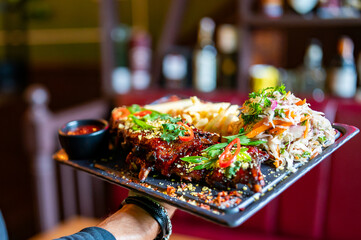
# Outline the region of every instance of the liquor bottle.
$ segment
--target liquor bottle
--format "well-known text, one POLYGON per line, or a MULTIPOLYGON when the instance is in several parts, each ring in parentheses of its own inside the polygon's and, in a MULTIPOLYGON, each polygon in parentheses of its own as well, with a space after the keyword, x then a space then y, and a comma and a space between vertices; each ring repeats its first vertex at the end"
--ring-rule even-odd
POLYGON ((357 82, 357 75, 355 63, 353 54, 354 48, 354 44, 352 40, 348 37, 342 37, 338 43, 338 55, 334 62, 330 72, 329 87, 332 94, 339 97, 349 98, 354 96, 356 92, 357 82))
POLYGON ((322 65, 323 53, 321 45, 317 39, 313 39, 306 50, 304 58, 304 64, 302 69, 301 74, 300 88, 302 93, 308 94, 312 94, 313 98, 317 101, 321 102, 324 98, 325 85, 326 77, 326 72, 322 65))
POLYGON ((327 19, 332 18, 336 18, 340 17, 341 13, 341 1, 339 0, 320 0, 318 10, 317 8, 317 13, 320 18, 324 18, 327 19))
POLYGON ((133 88, 137 90, 143 90, 149 87, 151 80, 151 73, 150 73, 152 53, 151 46, 151 38, 148 32, 141 30, 134 30, 130 42, 129 58, 130 60, 130 68, 133 88))
POLYGON ((111 33, 111 37, 113 41, 115 53, 115 67, 112 73, 112 87, 116 94, 125 94, 131 90, 131 77, 128 65, 128 46, 130 35, 130 28, 125 25, 118 25, 111 33))
POLYGON ((164 55, 162 63, 162 77, 161 81, 163 86, 168 89, 178 89, 187 88, 188 80, 191 76, 189 76, 190 72, 191 65, 190 61, 191 57, 190 56, 190 52, 187 48, 181 47, 173 47, 164 55))
POLYGON ((288 0, 288 3, 291 7, 294 10, 298 13, 304 15, 309 14, 316 6, 318 4, 319 0, 288 0))
POLYGON ((238 40, 236 27, 232 25, 228 24, 224 24, 219 27, 217 33, 217 48, 219 52, 218 85, 222 88, 231 89, 236 87, 237 63, 237 54, 238 40))
POLYGON ((214 45, 213 38, 215 27, 215 22, 210 18, 206 17, 201 19, 199 27, 198 39, 197 48, 195 49, 193 58, 194 60, 194 70, 193 83, 196 90, 203 92, 210 92, 216 89, 217 75, 217 51, 214 45))
POLYGON ((262 0, 261 3, 261 8, 263 13, 267 16, 271 18, 278 18, 282 16, 283 14, 283 1, 281 0, 262 0))

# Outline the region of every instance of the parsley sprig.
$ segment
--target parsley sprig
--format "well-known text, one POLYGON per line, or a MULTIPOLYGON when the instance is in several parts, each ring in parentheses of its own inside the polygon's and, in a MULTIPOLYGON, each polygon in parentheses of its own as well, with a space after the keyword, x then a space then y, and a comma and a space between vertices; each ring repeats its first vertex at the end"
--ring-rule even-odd
POLYGON ((168 142, 176 140, 179 136, 185 136, 185 134, 186 130, 181 126, 177 124, 173 123, 164 123, 166 124, 162 124, 163 132, 161 136, 161 139, 166 141, 168 142))
POLYGON ((271 99, 275 98, 274 94, 275 92, 279 92, 281 94, 286 94, 285 88, 284 84, 280 86, 274 87, 269 87, 256 92, 253 92, 249 94, 249 100, 247 100, 244 104, 247 108, 247 112, 242 111, 241 116, 245 124, 249 124, 250 123, 255 122, 261 119, 260 115, 264 112, 266 108, 270 107, 272 104, 271 99))

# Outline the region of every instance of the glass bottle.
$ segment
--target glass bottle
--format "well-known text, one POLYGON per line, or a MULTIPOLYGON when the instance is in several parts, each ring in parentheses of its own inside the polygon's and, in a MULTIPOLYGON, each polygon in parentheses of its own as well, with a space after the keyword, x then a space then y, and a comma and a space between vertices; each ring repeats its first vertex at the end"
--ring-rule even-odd
POLYGON ((219 61, 218 74, 219 75, 218 80, 218 85, 222 88, 231 89, 236 87, 237 65, 237 49, 238 45, 237 28, 234 26, 229 24, 225 24, 220 26, 217 32, 217 48, 219 52, 219 58, 218 56, 219 61))
POLYGON ((130 35, 130 31, 131 31, 129 27, 125 25, 119 25, 111 32, 111 36, 114 44, 115 63, 115 67, 112 73, 112 87, 116 94, 125 94, 131 90, 131 76, 128 65, 129 65, 128 60, 128 46, 130 35))
POLYGON ((188 68, 188 62, 186 57, 182 52, 174 50, 166 54, 163 59, 162 64, 162 79, 164 82, 165 87, 168 89, 181 89, 186 87, 187 75, 189 71, 188 68))
POLYGON ((304 65, 302 70, 301 77, 300 88, 302 93, 311 94, 315 100, 321 102, 324 98, 325 85, 326 77, 326 72, 322 65, 323 55, 322 47, 318 40, 313 39, 309 45, 306 51, 304 59, 304 65))
POLYGON ((357 81, 357 75, 356 68, 353 55, 354 49, 354 44, 352 40, 348 37, 342 37, 338 43, 338 55, 334 62, 330 72, 329 87, 332 95, 340 97, 349 98, 353 97, 356 93, 357 81))
POLYGON ((215 27, 215 22, 210 18, 206 17, 201 19, 199 27, 198 39, 197 48, 195 49, 193 58, 194 60, 194 70, 193 83, 196 90, 203 92, 210 92, 216 89, 217 75, 217 51, 214 45, 213 38, 215 27))
POLYGON ((133 31, 130 41, 129 58, 132 83, 132 87, 137 90, 145 90, 150 86, 151 82, 151 75, 150 70, 151 66, 152 54, 151 43, 152 43, 150 34, 147 31, 138 29, 133 31))
POLYGON ((282 16, 283 14, 283 1, 281 0, 262 0, 261 3, 261 8, 264 14, 269 17, 272 18, 278 18, 282 16))

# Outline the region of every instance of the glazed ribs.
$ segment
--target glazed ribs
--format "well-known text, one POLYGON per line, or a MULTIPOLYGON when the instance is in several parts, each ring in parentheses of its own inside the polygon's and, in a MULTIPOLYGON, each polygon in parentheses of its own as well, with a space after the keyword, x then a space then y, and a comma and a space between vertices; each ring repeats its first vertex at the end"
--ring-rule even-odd
POLYGON ((121 129, 118 132, 119 145, 127 154, 125 161, 131 170, 139 170, 139 178, 142 182, 152 170, 160 173, 164 176, 169 177, 172 175, 177 175, 182 179, 190 181, 194 180, 199 181, 201 178, 201 173, 193 171, 194 172, 187 173, 184 162, 179 159, 185 156, 195 156, 200 155, 202 150, 215 143, 216 143, 219 138, 217 134, 202 132, 198 130, 194 129, 194 138, 190 141, 185 141, 177 140, 169 142, 163 140, 159 137, 148 137, 145 131, 136 131, 121 129))
POLYGON ((136 131, 128 128, 124 128, 125 123, 121 121, 117 121, 113 129, 116 133, 116 145, 121 148, 122 152, 126 155, 125 159, 125 163, 130 170, 137 173, 140 180, 144 181, 150 172, 158 173, 166 177, 177 177, 182 180, 193 182, 202 182, 207 184, 212 187, 223 189, 230 187, 236 187, 238 183, 247 184, 253 191, 259 192, 264 185, 263 176, 260 170, 260 166, 262 162, 268 159, 268 154, 253 146, 248 146, 247 152, 252 156, 252 161, 241 167, 231 178, 227 176, 224 169, 219 167, 215 167, 211 169, 205 169, 195 170, 186 162, 180 159, 187 156, 200 156, 203 150, 215 144, 217 144, 220 138, 218 134, 202 131, 193 127, 194 138, 189 141, 183 141, 179 139, 171 141, 166 141, 157 136, 152 135, 149 131, 138 130, 136 131))

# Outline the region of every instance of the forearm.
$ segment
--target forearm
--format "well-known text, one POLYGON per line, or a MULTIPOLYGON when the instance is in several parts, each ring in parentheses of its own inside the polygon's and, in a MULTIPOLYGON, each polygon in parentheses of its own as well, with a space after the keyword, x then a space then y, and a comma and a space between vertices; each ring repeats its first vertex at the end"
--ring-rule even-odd
MULTIPOLYGON (((159 231, 159 225, 146 211, 139 207, 133 204, 126 204, 119 210, 114 214, 103 221, 97 226, 105 229, 114 235, 117 240, 124 239, 154 239, 157 235, 159 231)), ((163 204, 168 213, 170 217, 174 214, 175 208, 169 205, 163 204)))

